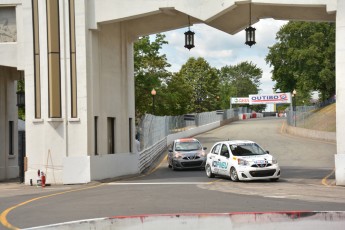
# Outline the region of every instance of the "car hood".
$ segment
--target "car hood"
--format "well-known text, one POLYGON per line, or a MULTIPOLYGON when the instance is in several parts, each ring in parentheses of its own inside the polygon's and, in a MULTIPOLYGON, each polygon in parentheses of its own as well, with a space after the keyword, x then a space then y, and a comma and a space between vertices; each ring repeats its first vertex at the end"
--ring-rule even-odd
POLYGON ((261 155, 245 156, 240 156, 236 158, 244 159, 248 161, 253 161, 251 162, 262 160, 271 161, 273 158, 273 156, 268 154, 264 154, 266 155, 261 155))
POLYGON ((176 151, 174 152, 180 154, 185 157, 197 155, 195 154, 200 154, 204 151, 200 150, 195 150, 191 151, 176 151))

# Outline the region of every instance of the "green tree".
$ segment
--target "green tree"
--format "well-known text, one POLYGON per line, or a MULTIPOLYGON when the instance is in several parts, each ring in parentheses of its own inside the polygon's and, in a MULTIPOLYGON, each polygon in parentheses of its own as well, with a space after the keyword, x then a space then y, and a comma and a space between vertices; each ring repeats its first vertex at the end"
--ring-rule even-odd
POLYGON ((276 81, 275 88, 287 92, 292 92, 294 88, 299 92, 298 97, 298 101, 309 101, 311 91, 320 91, 322 99, 327 99, 335 94, 335 23, 295 22, 290 22, 284 25, 276 35, 277 43, 269 48, 269 52, 266 58, 266 62, 273 66, 272 76, 272 80, 276 81))
POLYGON ((168 79, 167 83, 167 87, 165 88, 164 95, 164 111, 161 111, 166 115, 176 116, 177 115, 186 114, 194 110, 193 104, 191 103, 192 99, 192 94, 190 93, 194 90, 192 86, 185 80, 184 76, 179 73, 175 73, 172 78, 168 79))
POLYGON ((163 45, 168 43, 165 39, 165 35, 161 34, 156 34, 154 41, 151 41, 149 36, 145 36, 141 37, 138 41, 134 43, 134 64, 135 86, 135 94, 136 114, 136 118, 139 118, 146 113, 152 113, 152 106, 153 101, 151 91, 154 88, 158 94, 155 97, 157 103, 155 107, 157 112, 156 114, 160 112, 159 107, 159 98, 162 94, 162 87, 164 88, 163 84, 166 78, 172 75, 165 69, 171 65, 167 61, 166 55, 162 54, 159 52, 163 45))
MULTIPOLYGON (((18 80, 17 85, 17 93, 18 91, 26 93, 25 92, 25 81, 23 80, 18 80)), ((18 119, 25 120, 25 107, 18 107, 18 119)))
MULTIPOLYGON (((233 66, 225 66, 220 69, 220 73, 221 87, 220 86, 221 94, 221 102, 222 108, 229 108, 229 103, 230 97, 248 97, 249 94, 256 94, 259 92, 260 80, 262 77, 262 70, 255 65, 251 62, 245 61, 233 66)), ((262 110, 266 106, 255 106, 258 107, 256 110, 262 110)))
POLYGON ((185 87, 186 87, 181 95, 183 100, 187 101, 191 106, 187 106, 188 110, 187 112, 198 112, 211 111, 215 110, 219 108, 219 102, 217 99, 219 96, 219 76, 216 69, 211 67, 205 59, 200 57, 196 59, 193 57, 188 59, 186 63, 182 66, 179 72, 175 75, 173 80, 176 81, 175 85, 179 82, 185 87))

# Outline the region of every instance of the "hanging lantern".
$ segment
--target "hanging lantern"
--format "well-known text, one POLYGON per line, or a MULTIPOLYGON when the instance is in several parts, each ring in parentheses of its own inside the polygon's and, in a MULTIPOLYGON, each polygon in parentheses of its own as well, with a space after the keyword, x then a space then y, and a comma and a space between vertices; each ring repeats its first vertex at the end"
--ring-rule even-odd
POLYGON ((185 34, 185 45, 184 47, 190 50, 190 49, 195 47, 194 44, 194 35, 195 33, 191 31, 190 30, 190 19, 188 15, 188 17, 189 27, 187 32, 183 33, 185 34))
POLYGON ((246 35, 246 40, 245 44, 250 46, 250 47, 255 44, 256 44, 255 39, 255 31, 256 29, 250 26, 249 27, 245 29, 246 35))
POLYGON ((194 35, 195 33, 189 30, 183 34, 185 34, 185 45, 184 47, 190 50, 191 48, 195 47, 194 44, 194 35))
POLYGON ((255 31, 256 29, 252 27, 251 26, 251 2, 249 5, 249 28, 248 26, 245 30, 246 34, 246 40, 245 44, 250 46, 250 47, 255 44, 256 44, 255 39, 255 31))
POLYGON ((22 108, 20 107, 25 107, 25 95, 24 91, 18 91, 16 92, 17 96, 17 107, 22 108))
MULTIPOLYGON (((21 85, 20 88, 18 85, 18 89, 16 93, 17 95, 17 107, 22 108, 26 107, 25 106, 25 92, 23 87, 25 86, 21 85)), ((20 77, 19 82, 20 80, 21 84, 24 84, 24 81, 23 72, 20 72, 20 77)))

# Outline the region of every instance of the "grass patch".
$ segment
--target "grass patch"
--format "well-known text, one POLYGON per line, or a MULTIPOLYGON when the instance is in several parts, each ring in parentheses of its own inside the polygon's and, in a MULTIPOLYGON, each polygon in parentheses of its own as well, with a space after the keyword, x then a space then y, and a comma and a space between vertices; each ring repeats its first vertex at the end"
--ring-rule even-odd
POLYGON ((315 130, 331 132, 336 132, 336 103, 327 106, 316 110, 309 115, 305 114, 301 114, 299 115, 298 124, 299 122, 298 127, 315 130))

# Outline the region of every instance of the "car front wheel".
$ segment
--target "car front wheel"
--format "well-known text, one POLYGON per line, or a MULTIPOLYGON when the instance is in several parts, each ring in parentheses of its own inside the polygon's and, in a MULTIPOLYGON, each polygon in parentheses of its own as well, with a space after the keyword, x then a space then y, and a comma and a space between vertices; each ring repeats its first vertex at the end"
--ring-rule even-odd
POLYGON ((233 166, 230 170, 230 176, 231 180, 235 182, 239 181, 238 175, 236 170, 233 166))
POLYGON ((214 178, 215 176, 212 172, 210 165, 206 165, 205 168, 206 174, 208 178, 214 178))

